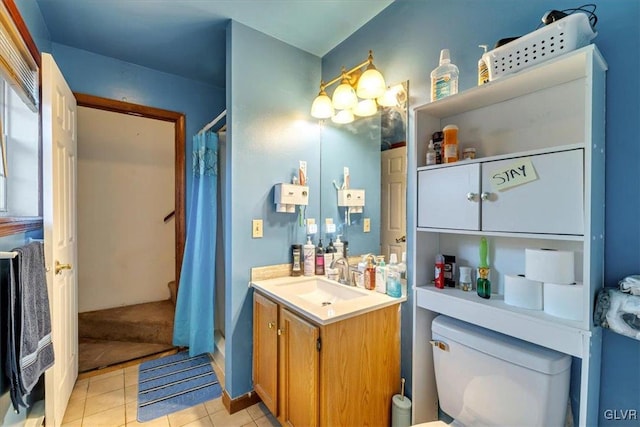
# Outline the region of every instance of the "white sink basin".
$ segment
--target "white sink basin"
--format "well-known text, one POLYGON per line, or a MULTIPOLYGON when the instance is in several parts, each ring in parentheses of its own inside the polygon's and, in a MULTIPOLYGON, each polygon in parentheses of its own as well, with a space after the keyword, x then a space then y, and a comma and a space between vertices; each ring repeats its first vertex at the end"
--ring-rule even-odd
POLYGON ((369 292, 363 291, 337 283, 332 281, 319 279, 310 280, 300 283, 289 285, 291 287, 290 291, 299 297, 313 304, 321 306, 326 306, 334 304, 338 302, 350 300, 357 298, 362 298, 367 296, 369 292))
POLYGON ((384 294, 359 288, 347 286, 320 276, 287 277, 256 281, 251 282, 251 286, 270 296, 287 307, 321 324, 326 324, 401 302, 407 298, 392 298, 384 294))

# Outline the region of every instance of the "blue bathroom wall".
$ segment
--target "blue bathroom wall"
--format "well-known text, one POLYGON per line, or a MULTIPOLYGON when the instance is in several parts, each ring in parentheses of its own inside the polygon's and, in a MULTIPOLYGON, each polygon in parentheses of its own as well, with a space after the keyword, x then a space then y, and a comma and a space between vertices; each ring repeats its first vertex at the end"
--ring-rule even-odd
MULTIPOLYGON (((410 107, 429 102, 429 74, 438 64, 440 48, 450 48, 452 61, 460 68, 460 91, 470 88, 477 83, 477 62, 482 52, 477 45, 486 44, 491 47, 501 38, 526 34, 538 28, 541 16, 548 10, 573 8, 582 4, 563 0, 516 1, 510 0, 458 0, 445 2, 397 0, 391 5, 324 57, 322 66, 333 70, 359 62, 369 49, 374 49, 375 64, 383 73, 389 84, 409 79, 410 107)), ((636 75, 640 67, 640 3, 636 0, 597 1, 598 35, 594 40, 609 65, 607 76, 606 131, 607 146, 606 163, 606 203, 605 286, 615 286, 619 280, 627 275, 640 273, 640 181, 637 175, 640 146, 637 142, 640 131, 640 87, 636 75)), ((637 425, 637 420, 615 420, 612 412, 605 410, 621 410, 630 409, 640 411, 640 342, 605 330, 603 343, 600 412, 600 425, 637 425)), ((411 380, 411 312, 405 303, 402 322, 402 375, 411 380)), ((413 141, 409 139, 409 164, 415 164, 415 144, 424 144, 428 141, 413 141)), ((408 185, 409 193, 416 190, 415 177, 410 175, 408 185)), ((413 127, 413 114, 409 115, 409 128, 413 127)), ((407 224, 409 229, 416 226, 411 218, 407 224)), ((416 207, 409 205, 407 211, 412 213, 416 207)), ((539 131, 544 138, 544 128, 539 131)))
POLYGON ((15 3, 24 21, 29 29, 30 34, 32 38, 41 52, 51 52, 51 38, 49 32, 39 8, 38 4, 32 0, 14 0, 15 3))
POLYGON ((251 267, 290 262, 290 244, 304 242, 305 230, 300 224, 298 214, 275 212, 273 188, 276 183, 289 182, 297 170, 300 159, 307 161, 308 171, 310 203, 306 210, 306 217, 319 219, 319 164, 320 148, 318 124, 309 116, 310 101, 315 97, 320 76, 321 59, 231 20, 227 30, 227 104, 229 108, 225 173, 227 177, 225 209, 226 296, 225 329, 225 387, 231 398, 237 398, 252 390, 252 292, 248 287, 251 267), (263 239, 253 239, 251 232, 251 219, 263 219, 263 239))
MULTIPOLYGON (((40 51, 51 53, 72 91, 186 114, 186 155, 190 158, 193 135, 226 108, 225 89, 133 64, 61 44, 51 42, 50 35, 36 1, 17 0, 16 4, 30 32, 40 51)), ((191 162, 186 161, 186 205, 188 209, 190 199, 191 177, 191 162)), ((219 52, 220 56, 226 52, 219 52)))

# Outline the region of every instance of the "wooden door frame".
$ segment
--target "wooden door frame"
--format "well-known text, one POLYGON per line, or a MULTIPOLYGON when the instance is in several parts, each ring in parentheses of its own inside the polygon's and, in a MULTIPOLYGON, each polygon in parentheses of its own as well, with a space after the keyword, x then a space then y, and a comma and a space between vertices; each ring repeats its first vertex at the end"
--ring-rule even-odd
POLYGON ((174 123, 175 177, 175 281, 178 286, 185 243, 185 125, 185 115, 181 113, 115 100, 74 92, 78 106, 86 107, 170 122, 174 123))

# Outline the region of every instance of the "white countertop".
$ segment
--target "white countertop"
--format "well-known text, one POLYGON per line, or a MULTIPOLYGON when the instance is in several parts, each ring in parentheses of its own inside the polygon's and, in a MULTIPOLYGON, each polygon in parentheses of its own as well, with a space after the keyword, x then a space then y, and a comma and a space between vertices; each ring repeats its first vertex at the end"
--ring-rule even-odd
POLYGON ((325 325, 406 301, 406 290, 401 298, 394 298, 378 292, 341 284, 336 281, 330 280, 323 276, 287 276, 279 278, 251 281, 250 286, 269 296, 279 303, 299 313, 320 325, 325 325))

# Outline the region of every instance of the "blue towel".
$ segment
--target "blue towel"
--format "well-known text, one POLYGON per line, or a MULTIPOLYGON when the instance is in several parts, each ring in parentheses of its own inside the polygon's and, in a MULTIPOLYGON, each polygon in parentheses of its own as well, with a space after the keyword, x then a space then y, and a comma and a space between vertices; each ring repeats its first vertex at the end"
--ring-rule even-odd
POLYGON ((13 405, 17 412, 20 406, 27 407, 26 397, 32 390, 45 370, 52 366, 54 362, 53 345, 51 339, 51 321, 45 269, 44 251, 42 242, 33 242, 21 248, 13 249, 18 255, 11 261, 9 298, 10 302, 10 324, 7 366, 10 373, 11 395, 13 405))

